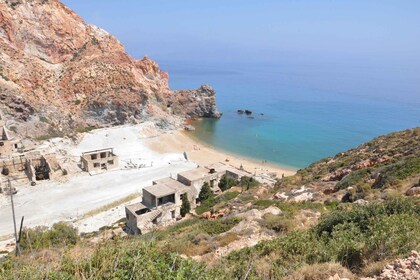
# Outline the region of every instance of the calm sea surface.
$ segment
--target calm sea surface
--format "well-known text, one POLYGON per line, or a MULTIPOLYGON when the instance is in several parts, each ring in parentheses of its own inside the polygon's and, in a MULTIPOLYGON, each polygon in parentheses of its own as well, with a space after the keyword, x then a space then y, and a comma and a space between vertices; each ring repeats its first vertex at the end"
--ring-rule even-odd
POLYGON ((172 63, 161 63, 162 68, 170 72, 170 87, 174 89, 197 88, 202 84, 207 83, 214 87, 217 93, 218 110, 224 113, 220 120, 207 119, 196 123, 196 129, 193 136, 215 147, 233 153, 289 167, 302 168, 318 160, 356 146, 377 136, 399 130, 420 126, 420 85, 410 69, 388 71, 379 67, 351 67, 345 65, 330 67, 318 64, 304 65, 203 65, 172 63), (253 119, 237 113, 237 109, 248 109, 253 111, 253 119))

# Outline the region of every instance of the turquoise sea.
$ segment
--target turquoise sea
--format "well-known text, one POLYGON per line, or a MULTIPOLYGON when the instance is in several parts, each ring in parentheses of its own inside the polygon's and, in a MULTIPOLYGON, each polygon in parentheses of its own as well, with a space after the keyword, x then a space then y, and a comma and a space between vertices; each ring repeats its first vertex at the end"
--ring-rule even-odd
POLYGON ((240 155, 294 168, 302 168, 318 160, 356 146, 377 136, 395 131, 420 126, 420 83, 418 78, 419 70, 418 66, 389 66, 381 67, 376 64, 344 63, 293 63, 261 64, 255 63, 226 65, 222 63, 206 64, 161 62, 161 67, 170 73, 170 88, 176 89, 196 88, 205 83, 212 85, 217 93, 218 110, 224 113, 220 120, 206 119, 195 123, 196 129, 193 136, 216 148, 240 155), (253 119, 237 113, 237 109, 248 109, 253 111, 253 119))

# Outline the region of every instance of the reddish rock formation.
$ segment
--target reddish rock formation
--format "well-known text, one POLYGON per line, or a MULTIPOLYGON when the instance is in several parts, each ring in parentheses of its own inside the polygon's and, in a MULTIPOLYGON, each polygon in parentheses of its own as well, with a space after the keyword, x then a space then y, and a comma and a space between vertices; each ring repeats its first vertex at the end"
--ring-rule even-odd
POLYGON ((146 57, 140 60, 133 59, 126 52, 123 45, 114 37, 105 31, 95 26, 85 24, 81 18, 57 0, 0 0, 0 95, 1 109, 16 119, 23 121, 31 120, 33 124, 37 122, 39 116, 53 129, 68 131, 75 127, 86 126, 101 126, 105 124, 120 124, 130 122, 136 123, 146 120, 164 120, 169 123, 178 123, 181 117, 219 117, 215 105, 215 93, 210 87, 204 86, 197 90, 187 91, 173 91, 168 88, 168 73, 162 71, 155 62, 146 57))

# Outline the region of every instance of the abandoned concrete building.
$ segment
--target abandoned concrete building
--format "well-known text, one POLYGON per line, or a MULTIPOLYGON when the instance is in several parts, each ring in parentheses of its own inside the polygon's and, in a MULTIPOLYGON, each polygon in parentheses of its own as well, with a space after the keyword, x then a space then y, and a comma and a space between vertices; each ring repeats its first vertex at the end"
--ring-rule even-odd
POLYGON ((203 185, 205 182, 209 183, 214 192, 220 191, 218 184, 222 176, 226 175, 238 180, 245 176, 253 176, 247 172, 222 163, 217 163, 207 167, 199 167, 195 169, 177 174, 177 180, 170 178, 166 178, 154 181, 152 186, 147 187, 143 189, 143 193, 142 202, 127 206, 126 209, 127 226, 131 234, 143 234, 148 232, 157 226, 176 222, 181 217, 180 212, 183 196, 187 195, 192 210, 196 208, 196 201, 203 185))
POLYGON ((112 148, 108 148, 106 149, 96 150, 82 153, 81 160, 81 166, 83 170, 88 172, 92 174, 93 173, 99 173, 108 170, 118 169, 119 165, 119 159, 117 155, 115 155, 112 148))
POLYGON ((244 176, 253 176, 250 173, 222 163, 216 163, 209 166, 203 167, 199 167, 195 169, 180 173, 177 176, 177 180, 185 185, 194 187, 196 191, 196 198, 198 198, 198 195, 204 182, 208 182, 213 192, 216 193, 220 192, 218 185, 223 175, 231 177, 237 180, 244 176))
POLYGON ((16 182, 29 183, 35 185, 36 181, 52 179, 65 175, 65 171, 61 167, 57 160, 53 154, 47 155, 42 155, 38 153, 30 153, 28 154, 4 159, 0 161, 0 168, 1 172, 0 179, 2 186, 9 178, 16 182))
POLYGON ((177 176, 177 180, 182 183, 195 189, 196 197, 194 198, 198 198, 198 196, 202 187, 205 182, 209 183, 210 186, 213 192, 219 192, 218 183, 223 175, 223 172, 218 172, 214 169, 208 169, 204 167, 198 167, 198 168, 191 170, 179 173, 177 176))
POLYGON ((181 209, 183 196, 187 196, 191 204, 195 206, 194 199, 191 193, 191 188, 182 184, 171 178, 168 178, 153 182, 153 185, 143 189, 143 195, 142 202, 127 206, 126 209, 127 227, 132 234, 143 234, 148 232, 158 225, 169 224, 176 222, 177 220, 181 218, 180 209, 181 209))

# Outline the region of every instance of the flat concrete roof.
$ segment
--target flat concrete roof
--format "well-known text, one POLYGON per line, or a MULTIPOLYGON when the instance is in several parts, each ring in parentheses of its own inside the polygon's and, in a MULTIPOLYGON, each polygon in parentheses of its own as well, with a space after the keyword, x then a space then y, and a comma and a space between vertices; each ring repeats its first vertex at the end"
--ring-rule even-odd
POLYGON ((252 174, 244 170, 242 170, 231 165, 220 162, 218 162, 207 166, 206 167, 206 168, 211 169, 211 168, 215 169, 216 172, 220 172, 229 171, 236 174, 240 176, 252 176, 252 174))
POLYGON ((202 179, 208 176, 212 175, 214 175, 209 173, 210 170, 206 168, 202 167, 198 167, 198 168, 183 172, 179 173, 181 176, 186 178, 191 181, 202 179))
POLYGON ((94 154, 104 152, 111 152, 113 155, 113 148, 105 148, 103 149, 94 150, 90 151, 84 152, 83 151, 82 156, 94 154))
POLYGON ((242 177, 243 176, 252 176, 252 174, 251 173, 244 170, 241 170, 231 166, 228 166, 226 170, 230 172, 238 175, 242 177))
POLYGON ((140 203, 137 203, 129 205, 126 206, 127 209, 134 214, 136 214, 135 212, 139 210, 146 209, 148 209, 148 207, 143 204, 139 202, 140 203))
POLYGON ((206 168, 210 170, 211 169, 215 169, 216 172, 222 172, 226 171, 226 170, 229 166, 221 162, 216 162, 218 163, 214 163, 210 165, 206 166, 206 168))
POLYGON ((176 190, 164 184, 158 184, 150 186, 149 186, 142 189, 148 192, 154 196, 158 198, 173 194, 177 191, 176 190))
POLYGON ((172 178, 168 178, 165 178, 154 181, 154 183, 158 184, 162 184, 167 186, 175 190, 176 191, 185 192, 183 191, 187 191, 191 188, 188 186, 187 186, 180 182, 172 178))

